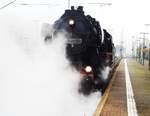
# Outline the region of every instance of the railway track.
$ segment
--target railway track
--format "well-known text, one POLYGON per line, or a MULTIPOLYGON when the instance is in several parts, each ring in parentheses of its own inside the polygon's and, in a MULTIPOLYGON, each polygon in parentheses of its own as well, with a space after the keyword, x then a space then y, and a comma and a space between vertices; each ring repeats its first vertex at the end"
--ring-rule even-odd
POLYGON ((94 116, 100 116, 103 108, 108 98, 110 91, 111 88, 116 75, 116 71, 117 67, 119 64, 121 60, 121 58, 117 59, 115 59, 115 63, 112 64, 112 69, 114 70, 111 71, 111 75, 112 77, 107 88, 106 88, 105 92, 102 97, 101 100, 97 106, 97 107, 93 115, 94 116))

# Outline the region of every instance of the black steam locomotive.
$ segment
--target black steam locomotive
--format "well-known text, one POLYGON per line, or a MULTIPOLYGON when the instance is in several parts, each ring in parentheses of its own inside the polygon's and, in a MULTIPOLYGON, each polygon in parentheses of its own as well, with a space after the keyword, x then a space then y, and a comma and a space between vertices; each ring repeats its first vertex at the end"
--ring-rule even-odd
MULTIPOLYGON (((86 16, 84 13, 83 8, 84 7, 80 6, 76 9, 72 5, 71 9, 67 9, 63 15, 54 23, 53 28, 53 37, 57 36, 57 34, 66 32, 65 33, 65 37, 67 38, 66 49, 66 55, 68 59, 69 59, 72 66, 82 74, 82 78, 80 83, 79 92, 80 92, 86 95, 90 94, 93 91, 100 90, 104 92, 108 83, 109 79, 103 79, 101 70, 102 71, 104 67, 108 66, 110 67, 112 63, 113 55, 112 56, 113 48, 112 37, 106 30, 102 30, 100 25, 98 21, 97 22, 95 18, 93 18, 89 15, 86 16)), ((48 41, 51 37, 50 38, 49 36, 45 38, 45 41, 48 41)))

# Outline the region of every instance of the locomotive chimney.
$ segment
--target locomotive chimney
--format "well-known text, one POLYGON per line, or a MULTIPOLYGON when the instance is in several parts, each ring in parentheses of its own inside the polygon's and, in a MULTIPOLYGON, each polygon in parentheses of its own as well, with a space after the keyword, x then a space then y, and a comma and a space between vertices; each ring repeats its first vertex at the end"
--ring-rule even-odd
POLYGON ((71 6, 71 10, 74 10, 74 6, 71 6))
POLYGON ((84 6, 78 6, 77 11, 79 11, 79 12, 84 14, 83 7, 84 6))

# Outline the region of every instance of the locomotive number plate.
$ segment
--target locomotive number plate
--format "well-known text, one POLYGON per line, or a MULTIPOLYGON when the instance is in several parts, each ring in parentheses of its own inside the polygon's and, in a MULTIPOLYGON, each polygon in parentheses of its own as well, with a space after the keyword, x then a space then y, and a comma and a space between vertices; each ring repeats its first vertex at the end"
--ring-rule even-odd
POLYGON ((81 44, 82 43, 82 39, 79 38, 75 39, 71 39, 73 38, 67 40, 68 45, 69 44, 81 44))

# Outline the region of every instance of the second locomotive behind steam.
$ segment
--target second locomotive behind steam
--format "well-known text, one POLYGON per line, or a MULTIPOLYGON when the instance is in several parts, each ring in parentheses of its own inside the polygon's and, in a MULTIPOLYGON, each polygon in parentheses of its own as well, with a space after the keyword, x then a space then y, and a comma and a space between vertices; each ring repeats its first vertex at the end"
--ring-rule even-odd
MULTIPOLYGON (((86 95, 90 94, 93 91, 98 90, 102 90, 103 93, 105 89, 109 79, 104 80, 102 76, 102 71, 105 66, 111 66, 112 62, 112 52, 113 48, 112 37, 106 30, 102 30, 98 21, 97 21, 89 15, 86 16, 84 13, 83 8, 84 7, 80 6, 76 9, 72 6, 71 9, 66 10, 64 14, 55 22, 53 26, 54 30, 53 32, 53 36, 55 36, 60 33, 64 33, 65 31, 65 37, 67 38, 66 51, 66 55, 67 57, 70 61, 72 66, 76 68, 83 76, 80 83, 79 92, 80 92, 86 95), (102 33, 104 33, 104 39, 102 39, 102 33)), ((46 40, 47 42, 47 37, 46 40)))

